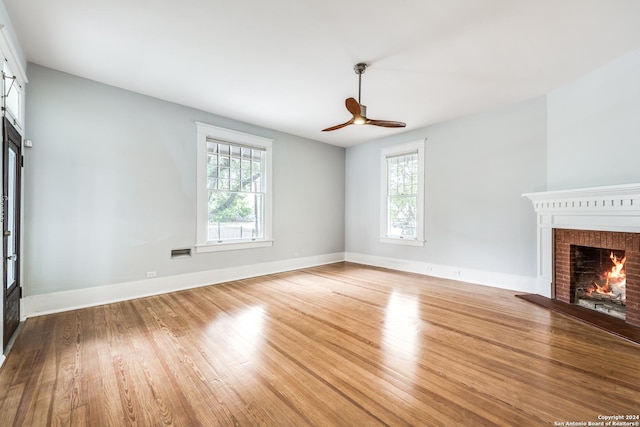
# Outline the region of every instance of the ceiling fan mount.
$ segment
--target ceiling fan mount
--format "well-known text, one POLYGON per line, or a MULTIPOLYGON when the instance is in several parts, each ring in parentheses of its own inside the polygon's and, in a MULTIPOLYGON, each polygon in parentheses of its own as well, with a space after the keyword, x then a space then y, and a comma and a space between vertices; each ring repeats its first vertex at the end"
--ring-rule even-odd
POLYGON ((359 63, 354 66, 354 70, 356 74, 360 75, 364 73, 367 67, 367 64, 365 63, 359 63))
POLYGON ((346 109, 353 115, 352 119, 347 122, 321 130, 324 132, 336 130, 353 124, 358 125, 363 125, 363 124, 394 128, 406 127, 406 124, 402 122, 370 119, 366 117, 366 106, 361 103, 361 88, 362 76, 368 66, 366 63, 358 63, 354 66, 354 70, 358 77, 358 98, 357 102, 354 98, 347 98, 345 101, 346 109))

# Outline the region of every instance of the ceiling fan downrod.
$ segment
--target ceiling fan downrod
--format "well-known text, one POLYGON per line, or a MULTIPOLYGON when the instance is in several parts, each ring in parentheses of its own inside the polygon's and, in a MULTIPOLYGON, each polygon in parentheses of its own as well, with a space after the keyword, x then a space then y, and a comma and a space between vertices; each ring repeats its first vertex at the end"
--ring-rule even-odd
POLYGON ((362 75, 365 71, 367 67, 367 63, 359 63, 354 66, 354 70, 355 72, 358 76, 359 81, 358 86, 359 87, 358 92, 358 103, 361 104, 361 77, 362 75))

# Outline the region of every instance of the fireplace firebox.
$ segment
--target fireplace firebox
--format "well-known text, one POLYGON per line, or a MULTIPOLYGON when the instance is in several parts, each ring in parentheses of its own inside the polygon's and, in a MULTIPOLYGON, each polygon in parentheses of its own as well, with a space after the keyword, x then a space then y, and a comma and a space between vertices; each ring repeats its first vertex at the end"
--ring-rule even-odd
POLYGON ((625 251, 576 245, 570 245, 570 280, 571 302, 578 305, 608 314, 624 320, 626 311, 626 275, 625 266, 626 260, 625 251))

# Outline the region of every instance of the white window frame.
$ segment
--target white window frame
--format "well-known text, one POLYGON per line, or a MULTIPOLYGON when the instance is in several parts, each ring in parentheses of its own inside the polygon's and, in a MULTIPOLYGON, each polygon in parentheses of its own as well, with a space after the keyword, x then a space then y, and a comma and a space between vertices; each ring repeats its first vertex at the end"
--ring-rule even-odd
POLYGON ((272 226, 272 139, 262 137, 198 122, 196 122, 197 136, 197 161, 196 172, 197 186, 196 241, 195 249, 198 253, 268 247, 273 245, 272 226), (265 171, 264 181, 265 189, 264 212, 264 236, 260 239, 249 241, 228 241, 218 242, 208 241, 208 220, 209 216, 208 207, 207 172, 207 152, 208 138, 240 145, 251 146, 265 150, 265 171))
MULTIPOLYGON (((1 83, 2 89, 2 95, 5 96, 9 87, 12 87, 12 94, 14 90, 17 97, 17 102, 16 109, 5 109, 3 113, 13 124, 21 135, 24 134, 24 123, 26 98, 24 88, 28 80, 24 69, 19 59, 19 57, 11 41, 8 30, 5 26, 0 25, 0 56, 4 61, 1 72, 9 78, 3 78, 1 83), (12 86, 10 77, 14 77, 12 86)), ((2 108, 6 107, 3 97, 2 108)))
POLYGON ((424 181, 425 175, 424 168, 425 158, 424 160, 425 142, 420 140, 383 148, 381 151, 381 158, 380 211, 380 242, 384 243, 417 246, 424 246, 425 241, 424 236, 424 190, 425 186, 424 181), (411 238, 388 235, 388 208, 387 204, 388 200, 387 195, 388 181, 387 158, 392 157, 399 156, 413 153, 417 153, 418 157, 418 184, 417 203, 416 226, 416 238, 411 238))

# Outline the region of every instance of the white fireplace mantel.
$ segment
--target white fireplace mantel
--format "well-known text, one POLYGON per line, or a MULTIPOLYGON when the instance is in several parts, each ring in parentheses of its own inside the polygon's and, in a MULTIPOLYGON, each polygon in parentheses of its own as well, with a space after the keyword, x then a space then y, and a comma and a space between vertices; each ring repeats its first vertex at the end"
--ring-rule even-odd
POLYGON ((532 201, 537 215, 537 270, 536 293, 550 298, 553 297, 553 229, 558 228, 640 233, 640 183, 567 190, 561 190, 522 194, 532 201))

